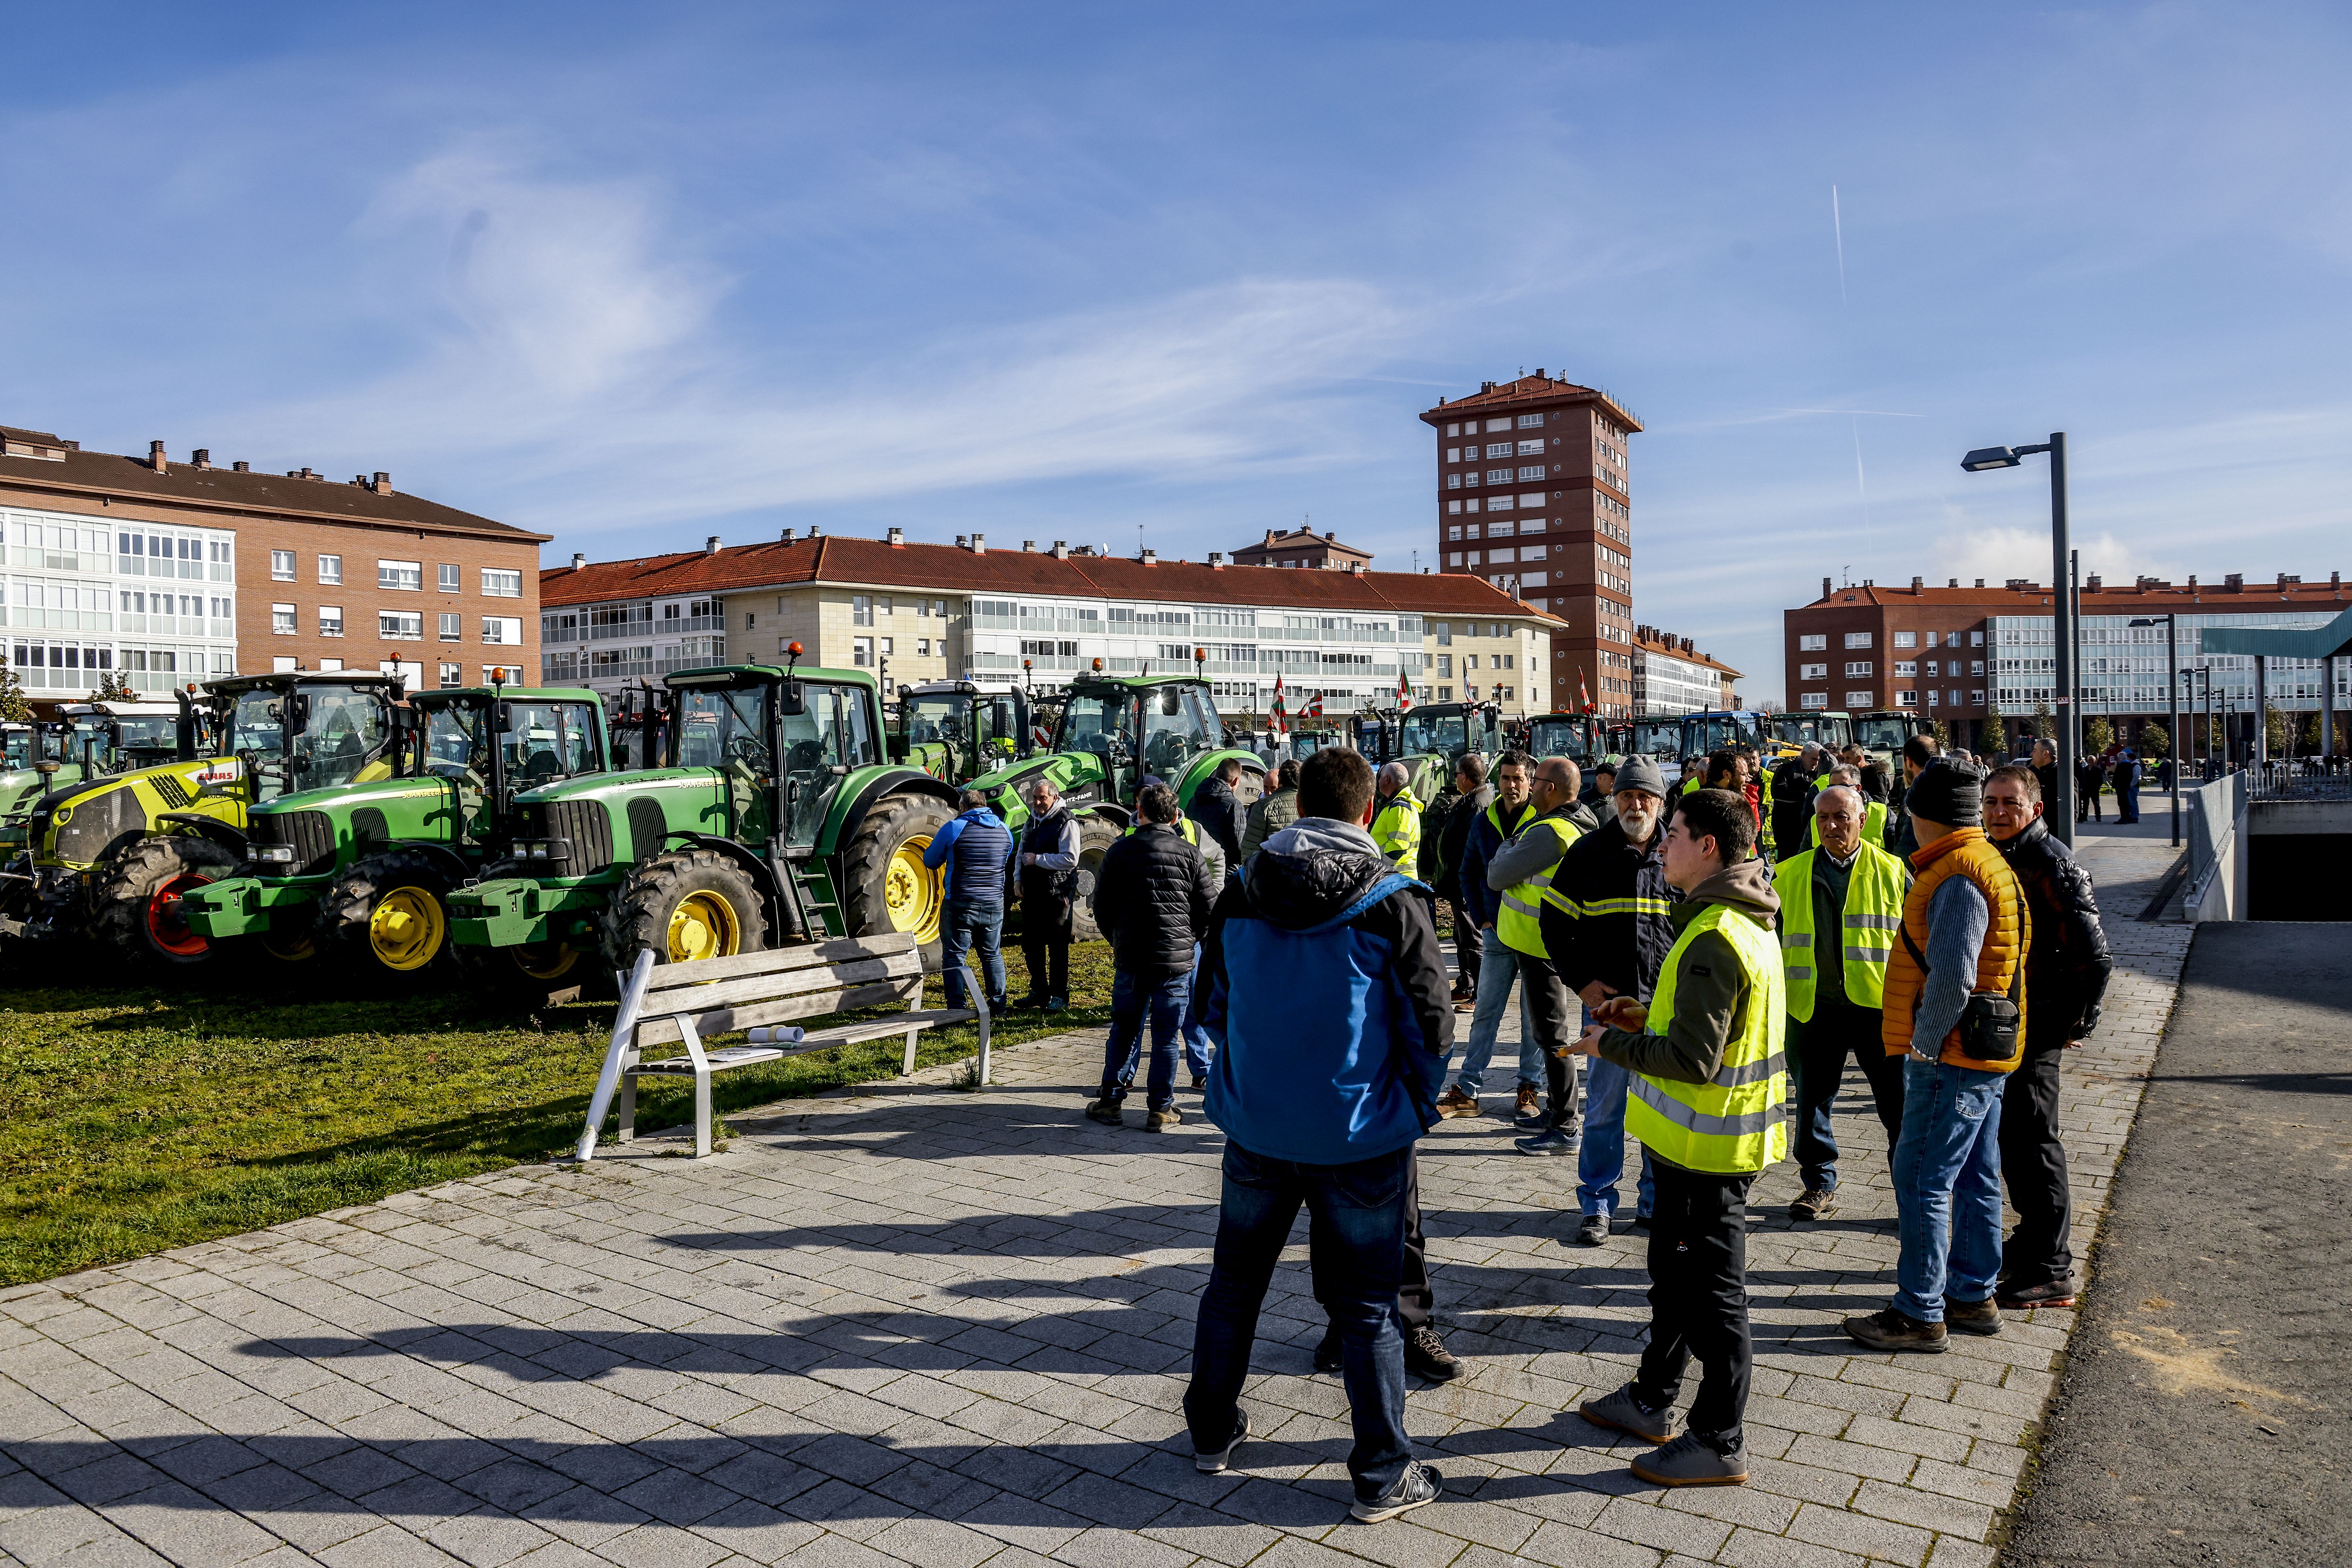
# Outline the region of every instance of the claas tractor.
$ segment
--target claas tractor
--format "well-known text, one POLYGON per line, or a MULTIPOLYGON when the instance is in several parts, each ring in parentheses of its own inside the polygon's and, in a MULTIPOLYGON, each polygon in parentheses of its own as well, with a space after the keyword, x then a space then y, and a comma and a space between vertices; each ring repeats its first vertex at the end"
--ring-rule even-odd
POLYGON ((172 760, 52 788, 34 803, 26 847, 0 887, 0 936, 26 942, 82 936, 135 967, 177 969, 206 963, 216 951, 183 916, 183 895, 236 872, 246 861, 248 808, 288 793, 392 776, 391 751, 402 678, 380 674, 288 672, 210 681, 203 706, 183 692, 172 760))
POLYGON ((62 722, 0 724, 0 742, 5 746, 5 770, 0 772, 0 860, 12 858, 25 848, 30 813, 40 796, 55 789, 132 766, 146 766, 177 759, 178 703, 113 700, 65 705, 62 722))
POLYGON ((1107 848, 1132 825, 1135 802, 1145 777, 1155 777, 1175 790, 1180 803, 1189 807, 1200 787, 1229 760, 1239 762, 1243 773, 1234 791, 1244 807, 1265 793, 1265 763, 1250 751, 1229 747, 1207 681, 1192 677, 1113 677, 1097 673, 1081 677, 1068 688, 1050 751, 972 780, 968 787, 984 792, 1017 836, 1028 823, 1028 791, 1040 778, 1051 778, 1076 818, 1081 840, 1074 931, 1079 941, 1099 938, 1089 907, 1094 875, 1107 848))
POLYGON ((271 957, 291 962, 321 955, 347 972, 383 978, 424 971, 449 958, 447 900, 452 891, 505 856, 517 824, 516 797, 545 784, 607 772, 609 751, 603 703, 585 689, 511 689, 503 685, 421 691, 392 713, 395 733, 386 775, 337 781, 257 805, 248 815, 246 859, 236 874, 183 894, 179 911, 191 931, 212 940, 250 938, 271 957))
POLYGON ((554 981, 588 961, 618 971, 646 949, 658 963, 686 962, 833 937, 914 931, 935 969, 943 899, 941 873, 923 866, 924 850, 955 813, 955 790, 915 768, 887 763, 877 685, 866 671, 799 668, 797 643, 787 666, 747 665, 683 671, 665 678, 666 700, 641 711, 654 742, 633 748, 662 765, 562 780, 519 794, 509 858, 450 896, 451 934, 462 960, 484 973, 518 970, 533 982, 554 981))
POLYGON ((919 768, 948 785, 957 786, 1028 755, 1035 749, 1026 691, 1010 682, 933 681, 898 689, 898 710, 888 738, 891 760, 919 768))

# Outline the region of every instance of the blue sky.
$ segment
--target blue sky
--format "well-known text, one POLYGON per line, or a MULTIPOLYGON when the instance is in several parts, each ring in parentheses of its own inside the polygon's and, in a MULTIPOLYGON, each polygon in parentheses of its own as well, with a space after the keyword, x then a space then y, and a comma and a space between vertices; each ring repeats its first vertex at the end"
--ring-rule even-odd
POLYGON ((1750 698, 1780 694, 1780 614, 1833 576, 2046 575, 2043 474, 1961 475, 1964 448, 2069 430, 2086 571, 2323 575, 2350 561, 2352 237, 2352 13, 2326 5, 1892 6, 395 6, 14 7, 0 126, 0 417, 129 452, 154 437, 274 469, 392 470, 398 487, 557 535, 548 557, 627 555, 792 526, 1106 543, 1195 558, 1308 516, 1400 568, 1432 559, 1433 456, 1420 408, 1537 365, 1612 389, 1648 425, 1633 444, 1637 612, 1751 671, 1750 698))

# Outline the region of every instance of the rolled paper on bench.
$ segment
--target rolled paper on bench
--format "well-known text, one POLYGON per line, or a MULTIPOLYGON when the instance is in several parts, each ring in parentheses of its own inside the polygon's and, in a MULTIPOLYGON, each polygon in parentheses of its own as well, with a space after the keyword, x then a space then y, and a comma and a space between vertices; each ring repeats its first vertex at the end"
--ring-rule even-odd
POLYGON ((748 1031, 748 1042, 754 1045, 786 1045, 800 1043, 805 1037, 804 1029, 798 1026, 757 1026, 748 1031))

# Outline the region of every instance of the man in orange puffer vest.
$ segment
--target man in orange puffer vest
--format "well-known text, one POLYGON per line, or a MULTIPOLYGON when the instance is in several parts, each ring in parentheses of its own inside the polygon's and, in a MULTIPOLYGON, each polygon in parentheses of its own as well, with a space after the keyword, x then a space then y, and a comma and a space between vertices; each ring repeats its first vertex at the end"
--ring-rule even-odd
POLYGON ((1984 770, 1948 760, 1933 763, 1916 776, 1906 801, 1921 847, 1910 858, 1918 876, 1906 899, 1902 933, 1888 960, 1882 1038, 1888 1055, 1904 1058, 1904 1117, 1891 1172, 1898 1206, 1900 1246, 1894 1304, 1882 1311, 1844 1321, 1854 1340, 1877 1351, 1942 1352, 1951 1329, 1987 1336, 2002 1332, 2002 1317, 1993 1297, 2002 1253, 1999 1130, 2005 1080, 2022 1058, 2025 958, 2031 943, 2030 914, 2015 874, 1981 829, 1984 770))

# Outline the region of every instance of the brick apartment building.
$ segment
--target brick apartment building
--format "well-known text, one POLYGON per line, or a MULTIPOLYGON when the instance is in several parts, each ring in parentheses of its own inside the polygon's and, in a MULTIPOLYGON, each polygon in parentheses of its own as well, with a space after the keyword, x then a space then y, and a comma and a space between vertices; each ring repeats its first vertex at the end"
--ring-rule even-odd
POLYGON ((963 677, 1065 684, 1099 658, 1109 674, 1192 673, 1196 647, 1223 714, 1267 713, 1278 676, 1292 716, 1319 693, 1330 717, 1391 705, 1401 679, 1421 701, 1496 700, 1508 715, 1545 711, 1550 695, 1543 658, 1558 621, 1474 576, 1292 569, 1159 559, 1153 551, 1122 558, 1063 544, 992 550, 977 533, 949 545, 908 541, 898 529, 881 539, 784 531, 776 542, 723 547, 714 535, 702 551, 591 564, 583 554, 540 577, 543 678, 616 694, 640 679, 729 662, 774 661, 796 640, 808 665, 874 669, 888 687, 963 677))
POLYGON ((1340 543, 1334 531, 1318 535, 1309 528, 1282 532, 1267 530, 1262 542, 1244 546, 1232 552, 1233 563, 1246 566, 1270 565, 1300 568, 1348 569, 1355 564, 1369 567, 1374 557, 1371 552, 1340 543))
POLYGON ((1444 573, 1475 574, 1561 621, 1550 651, 1550 682, 1570 701, 1583 682, 1601 715, 1632 717, 1635 704, 1628 437, 1643 427, 1632 413, 1602 391, 1550 376, 1540 367, 1532 376, 1483 385, 1478 393, 1423 412, 1435 439, 1439 556, 1444 573))
POLYGON ((387 471, 337 483, 306 468, 281 476, 253 472, 245 461, 215 466, 205 448, 173 463, 156 441, 144 458, 92 452, 49 433, 0 426, 0 527, 5 527, 5 649, 30 698, 51 702, 86 698, 107 671, 121 672, 141 694, 158 696, 191 679, 289 668, 402 670, 414 687, 479 683, 499 668, 512 680, 538 666, 538 547, 547 537, 394 490, 387 471))
MULTIPOLYGON (((1788 705, 1797 710, 1906 710, 1945 723, 1958 744, 1986 751, 2014 746, 2054 693, 2054 608, 2050 587, 2027 579, 1930 587, 1916 576, 1908 588, 1885 588, 1870 582, 1838 587, 1827 577, 1816 602, 1783 612, 1788 705)), ((2088 577, 2080 594, 2078 700, 2084 720, 2105 716, 2126 738, 2169 715, 2165 626, 2132 626, 2132 620, 2175 614, 2179 669, 2209 667, 2215 700, 2248 713, 2254 700, 2252 659, 2200 655, 2199 632, 2206 626, 2314 626, 2352 605, 2338 573, 2323 584, 2282 574, 2274 583, 2249 583, 2235 574, 2217 584, 2140 577, 2128 588, 2088 577)), ((2268 700, 2288 713, 2316 712, 2326 673, 2313 661, 2278 661, 2268 676, 2268 700)), ((2332 672, 2343 711, 2347 671, 2332 672)), ((2181 706, 2187 710, 2191 683, 2184 678, 2181 706)), ((2193 687, 2202 706, 2202 678, 2193 687)))

